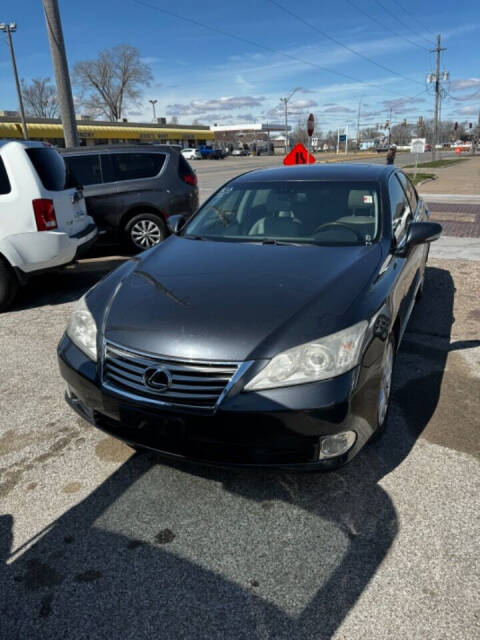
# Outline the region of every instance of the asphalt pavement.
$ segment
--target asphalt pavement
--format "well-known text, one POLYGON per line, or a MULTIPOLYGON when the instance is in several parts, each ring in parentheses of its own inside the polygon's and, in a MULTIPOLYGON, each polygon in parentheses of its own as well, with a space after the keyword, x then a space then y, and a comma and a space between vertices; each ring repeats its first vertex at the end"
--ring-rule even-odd
MULTIPOLYGON (((131 449, 82 422, 65 404, 54 352, 76 299, 125 257, 107 250, 58 274, 42 275, 23 291, 15 307, 0 317, 0 639, 154 638, 367 640, 384 639, 473 640, 480 636, 479 460, 480 302, 474 284, 480 282, 480 260, 456 258, 432 247, 423 299, 416 305, 396 362, 392 408, 386 433, 380 440, 364 449, 351 464, 331 474, 312 474, 219 470, 195 465, 166 463, 152 454, 134 455, 131 449)), ((205 195, 235 172, 273 159, 260 157, 198 162, 198 176, 205 195)))
MULTIPOLYGON (((191 165, 195 170, 199 178, 200 197, 201 203, 214 191, 219 188, 228 180, 237 175, 257 169, 281 166, 283 161, 283 155, 276 155, 272 156, 229 156, 222 160, 203 160, 191 161, 191 165)), ((366 162, 376 164, 385 164, 385 154, 368 154, 368 157, 359 157, 353 154, 346 156, 342 154, 337 155, 329 153, 325 154, 319 153, 316 158, 316 162, 366 162)), ((397 152, 395 160, 395 165, 401 168, 415 163, 415 156, 408 152, 397 152)), ((425 162, 431 159, 431 153, 419 154, 418 162, 425 162)), ((441 152, 441 158, 450 158, 455 157, 455 152, 441 152)))

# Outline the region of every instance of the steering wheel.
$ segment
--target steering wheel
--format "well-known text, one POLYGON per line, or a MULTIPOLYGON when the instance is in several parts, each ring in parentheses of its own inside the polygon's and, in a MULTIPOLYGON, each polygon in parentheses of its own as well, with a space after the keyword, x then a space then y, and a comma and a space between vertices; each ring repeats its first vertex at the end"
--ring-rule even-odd
POLYGON ((210 207, 215 213, 217 217, 222 223, 226 227, 230 226, 233 218, 236 214, 236 212, 229 210, 222 211, 217 207, 211 204, 210 207))
POLYGON ((354 234, 358 240, 363 242, 365 240, 363 236, 356 230, 343 223, 339 222, 330 222, 328 223, 324 223, 315 228, 313 232, 313 235, 317 234, 320 230, 330 227, 339 227, 347 230, 354 234))

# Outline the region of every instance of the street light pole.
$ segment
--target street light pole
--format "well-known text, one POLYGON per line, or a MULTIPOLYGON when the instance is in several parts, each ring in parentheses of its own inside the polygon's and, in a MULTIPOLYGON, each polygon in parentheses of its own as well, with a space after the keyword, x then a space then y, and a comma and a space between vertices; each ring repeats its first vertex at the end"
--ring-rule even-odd
POLYGON ((148 101, 152 104, 153 114, 153 121, 155 124, 156 120, 156 117, 155 104, 159 101, 155 99, 151 99, 148 101))
POLYGON ((10 51, 11 57, 19 105, 24 139, 27 140, 29 139, 28 135, 21 89, 19 81, 12 38, 11 33, 16 31, 17 26, 15 22, 9 24, 5 23, 0 23, 0 31, 6 32, 10 51))
POLYGON ((58 0, 43 0, 43 5, 52 60, 55 74, 58 100, 64 132, 65 146, 70 147, 78 146, 78 135, 69 73, 62 27, 58 4, 58 0))

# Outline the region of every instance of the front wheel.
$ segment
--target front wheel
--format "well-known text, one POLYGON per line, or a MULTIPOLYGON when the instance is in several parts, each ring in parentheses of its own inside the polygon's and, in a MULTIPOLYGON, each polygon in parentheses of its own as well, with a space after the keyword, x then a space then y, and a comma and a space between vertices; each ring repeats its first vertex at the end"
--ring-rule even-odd
POLYGON ((124 231, 124 238, 129 248, 137 252, 145 250, 157 245, 166 238, 167 232, 165 223, 159 215, 147 212, 135 215, 126 225, 124 231))
POLYGON ((8 265, 3 262, 0 257, 0 312, 6 310, 12 302, 18 290, 18 281, 14 272, 8 265))
POLYGON ((393 371, 395 359, 395 339, 393 335, 390 335, 386 344, 383 356, 382 365, 382 370, 380 386, 377 401, 377 428, 371 439, 375 441, 385 430, 391 398, 393 371))

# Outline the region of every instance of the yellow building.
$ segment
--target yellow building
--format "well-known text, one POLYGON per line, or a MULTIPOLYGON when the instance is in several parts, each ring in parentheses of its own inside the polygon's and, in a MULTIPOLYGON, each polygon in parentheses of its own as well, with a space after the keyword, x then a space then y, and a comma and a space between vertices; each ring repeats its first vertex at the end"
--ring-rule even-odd
MULTIPOLYGON (((77 120, 77 126, 80 146, 92 146, 96 144, 130 144, 147 143, 178 144, 184 147, 197 147, 215 139, 215 135, 208 126, 196 125, 171 125, 143 123, 117 122, 108 122, 89 120, 77 120)), ((27 118, 27 131, 30 139, 44 141, 60 147, 64 147, 63 127, 59 119, 53 119, 27 118)), ((16 116, 0 116, 0 139, 23 139, 23 134, 20 118, 16 116)))

